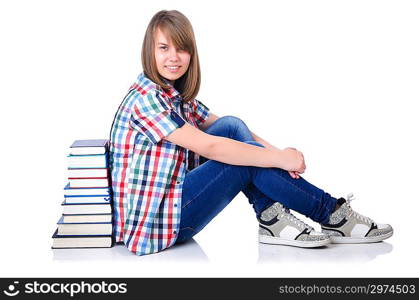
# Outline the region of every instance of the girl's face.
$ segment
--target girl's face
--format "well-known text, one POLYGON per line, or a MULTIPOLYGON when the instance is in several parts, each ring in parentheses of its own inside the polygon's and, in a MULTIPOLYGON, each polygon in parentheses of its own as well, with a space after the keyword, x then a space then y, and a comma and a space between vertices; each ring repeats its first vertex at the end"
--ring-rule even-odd
POLYGON ((155 38, 155 56, 157 68, 160 75, 170 81, 173 86, 175 80, 179 79, 181 76, 185 74, 189 66, 190 60, 191 55, 184 50, 178 49, 174 46, 171 40, 169 40, 159 28, 157 28, 155 38))

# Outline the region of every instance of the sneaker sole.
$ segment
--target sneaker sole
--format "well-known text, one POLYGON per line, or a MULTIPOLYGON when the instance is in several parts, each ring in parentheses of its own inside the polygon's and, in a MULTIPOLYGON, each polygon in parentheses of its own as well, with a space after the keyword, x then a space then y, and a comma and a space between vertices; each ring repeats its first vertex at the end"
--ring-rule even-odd
POLYGON ((259 242, 262 243, 266 244, 285 245, 298 247, 307 248, 312 248, 321 247, 327 245, 331 243, 331 239, 327 239, 319 241, 299 241, 295 240, 283 239, 278 237, 274 237, 265 235, 260 235, 259 238, 259 242))
POLYGON ((393 231, 384 235, 372 237, 355 238, 351 237, 342 237, 330 236, 331 242, 331 243, 342 244, 357 244, 370 243, 374 243, 382 241, 389 238, 393 235, 393 231))

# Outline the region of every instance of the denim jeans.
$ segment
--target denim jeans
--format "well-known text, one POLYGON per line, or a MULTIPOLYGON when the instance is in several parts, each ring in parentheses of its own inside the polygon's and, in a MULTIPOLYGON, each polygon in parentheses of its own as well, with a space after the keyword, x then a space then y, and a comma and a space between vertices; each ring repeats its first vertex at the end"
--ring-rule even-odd
MULTIPOLYGON (((232 165, 212 160, 204 159, 204 163, 187 173, 183 184, 181 218, 179 234, 176 243, 183 242, 191 238, 201 230, 220 212, 225 208, 240 191, 244 193, 255 211, 256 215, 260 215, 263 210, 278 201, 288 208, 301 213, 319 223, 327 223, 329 215, 333 212, 336 205, 337 199, 308 182, 303 178, 295 179, 291 177, 287 171, 279 168, 265 168, 249 166, 242 166, 232 165)), ((231 116, 218 118, 206 131, 208 134, 225 137, 257 146, 264 146, 255 142, 246 124, 238 118, 231 116)))

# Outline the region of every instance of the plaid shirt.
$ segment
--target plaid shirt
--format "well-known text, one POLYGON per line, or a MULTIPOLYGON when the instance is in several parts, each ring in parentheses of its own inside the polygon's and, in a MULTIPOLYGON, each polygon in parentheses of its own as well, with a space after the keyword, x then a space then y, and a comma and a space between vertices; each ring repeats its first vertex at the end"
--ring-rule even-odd
POLYGON ((168 141, 163 138, 187 122, 196 127, 204 122, 209 115, 209 109, 196 99, 187 103, 183 102, 181 96, 173 87, 167 92, 150 80, 142 73, 128 91, 117 112, 112 126, 110 140, 110 164, 112 181, 113 197, 114 235, 117 243, 123 241, 130 251, 140 255, 158 252, 174 244, 179 230, 183 181, 187 170, 199 165, 199 156, 192 152, 168 141))

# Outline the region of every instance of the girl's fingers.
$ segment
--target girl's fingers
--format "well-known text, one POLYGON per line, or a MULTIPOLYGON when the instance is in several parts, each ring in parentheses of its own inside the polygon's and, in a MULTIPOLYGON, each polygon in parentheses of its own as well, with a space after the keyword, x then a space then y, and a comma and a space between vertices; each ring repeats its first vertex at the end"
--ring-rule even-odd
POLYGON ((299 179, 300 178, 299 173, 300 172, 294 171, 288 171, 291 177, 295 179, 299 179))

